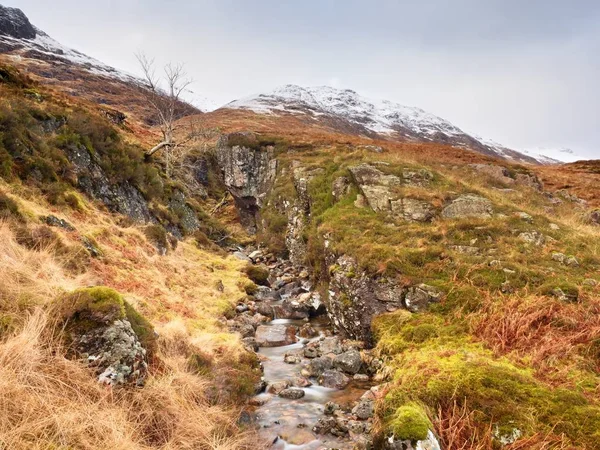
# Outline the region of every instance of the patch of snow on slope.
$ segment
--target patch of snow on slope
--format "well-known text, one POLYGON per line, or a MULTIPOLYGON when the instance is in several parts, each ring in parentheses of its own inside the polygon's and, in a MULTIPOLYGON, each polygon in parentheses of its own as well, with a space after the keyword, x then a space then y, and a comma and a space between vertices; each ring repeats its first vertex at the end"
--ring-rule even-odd
POLYGON ((573 150, 565 148, 552 149, 548 148, 533 148, 535 149, 522 150, 521 152, 526 155, 531 156, 541 161, 548 160, 552 163, 561 162, 573 162, 584 159, 589 159, 576 154, 573 150))
POLYGON ((262 114, 269 114, 279 111, 285 111, 293 113, 301 113, 299 106, 316 115, 330 115, 342 117, 352 122, 359 123, 369 130, 379 133, 394 133, 399 126, 405 128, 416 134, 428 136, 441 132, 449 136, 464 134, 461 130, 444 120, 419 108, 405 106, 389 101, 368 99, 349 89, 342 90, 325 86, 304 88, 296 85, 286 85, 277 88, 270 93, 255 95, 231 102, 224 107, 234 109, 247 109, 262 114))

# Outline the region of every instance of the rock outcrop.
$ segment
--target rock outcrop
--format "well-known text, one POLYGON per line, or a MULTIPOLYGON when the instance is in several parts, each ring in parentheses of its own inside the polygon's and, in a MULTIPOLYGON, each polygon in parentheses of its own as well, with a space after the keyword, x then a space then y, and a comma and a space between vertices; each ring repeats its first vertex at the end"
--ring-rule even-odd
POLYGON ((100 382, 110 385, 130 383, 143 384, 147 371, 147 357, 154 344, 155 336, 151 325, 143 318, 114 290, 104 287, 94 287, 77 290, 61 299, 56 307, 58 317, 67 333, 70 347, 76 357, 82 359, 95 368, 100 382))
POLYGON ((18 39, 35 39, 37 34, 35 28, 26 16, 20 9, 8 7, 0 6, 0 35, 3 35, 18 39))
POLYGON ((70 144, 65 149, 66 156, 73 165, 77 180, 78 187, 85 193, 91 197, 99 200, 107 206, 111 211, 123 214, 138 222, 150 222, 154 220, 147 203, 140 191, 128 182, 112 183, 106 175, 101 166, 83 145, 70 144))
POLYGON ((234 133, 221 136, 217 144, 217 161, 222 173, 225 185, 235 200, 242 223, 250 232, 257 232, 257 214, 263 204, 266 195, 275 178, 277 170, 277 161, 273 157, 273 146, 261 146, 257 136, 251 133, 234 133))
MULTIPOLYGON (((433 174, 426 170, 403 170, 402 177, 387 174, 369 164, 360 164, 349 169, 365 201, 374 211, 389 213, 393 216, 407 221, 426 222, 433 220, 436 212, 434 207, 426 201, 413 198, 402 198, 399 189, 402 185, 406 185, 422 187, 429 185, 433 178, 433 174)), ((337 180, 334 186, 334 194, 343 187, 343 182, 337 180)), ((362 207, 362 197, 356 203, 357 207, 362 207)))
POLYGON ((471 164, 469 167, 480 173, 482 173, 499 182, 506 186, 519 185, 528 187, 540 192, 543 190, 543 185, 535 173, 523 172, 512 173, 505 167, 493 164, 471 164))
POLYGON ((482 218, 491 218, 493 213, 493 209, 491 201, 483 197, 471 194, 466 194, 457 198, 449 205, 443 209, 442 216, 446 218, 465 218, 469 217, 482 218))
POLYGON ((331 255, 328 259, 331 271, 328 295, 326 302, 328 315, 336 331, 353 338, 370 342, 371 338, 371 318, 376 315, 402 308, 406 289, 394 282, 381 277, 375 278, 369 276, 358 268, 355 260, 348 256, 335 257, 331 255))

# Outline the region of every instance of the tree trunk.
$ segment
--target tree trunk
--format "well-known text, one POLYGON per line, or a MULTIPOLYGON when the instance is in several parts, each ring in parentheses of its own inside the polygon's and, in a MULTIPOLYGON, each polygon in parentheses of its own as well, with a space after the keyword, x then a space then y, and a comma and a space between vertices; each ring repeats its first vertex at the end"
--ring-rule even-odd
POLYGON ((151 156, 158 151, 165 147, 169 147, 172 146, 172 142, 163 141, 151 149, 146 152, 146 156, 148 157, 151 156))

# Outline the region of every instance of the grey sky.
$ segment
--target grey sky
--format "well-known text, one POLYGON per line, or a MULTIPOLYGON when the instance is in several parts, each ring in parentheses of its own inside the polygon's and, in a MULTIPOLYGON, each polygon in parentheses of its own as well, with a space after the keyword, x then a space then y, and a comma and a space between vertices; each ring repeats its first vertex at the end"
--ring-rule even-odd
POLYGON ((265 0, 261 1, 225 0, 104 0, 0 0, 4 5, 22 8, 33 23, 61 42, 126 71, 138 73, 134 53, 140 50, 156 57, 158 62, 185 62, 190 75, 196 80, 195 90, 222 103, 283 84, 328 85, 353 89, 361 94, 423 108, 450 121, 461 128, 518 149, 537 147, 570 147, 583 157, 600 159, 600 0, 433 0, 409 1, 363 0, 265 0))

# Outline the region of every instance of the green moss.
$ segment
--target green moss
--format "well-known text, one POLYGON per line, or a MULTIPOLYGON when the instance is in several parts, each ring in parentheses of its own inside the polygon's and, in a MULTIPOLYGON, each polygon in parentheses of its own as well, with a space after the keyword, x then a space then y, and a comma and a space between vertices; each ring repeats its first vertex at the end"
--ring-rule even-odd
POLYGON ((341 305, 345 308, 351 308, 353 304, 352 300, 351 299, 345 292, 341 292, 339 295, 339 301, 341 305))
POLYGON ((62 297, 55 306, 58 318, 70 332, 76 335, 84 334, 98 327, 107 325, 117 320, 127 319, 141 342, 148 352, 149 356, 156 350, 156 337, 152 326, 149 321, 141 315, 114 289, 102 286, 83 288, 74 291, 62 297))
POLYGON ((536 380, 528 370, 518 367, 504 359, 494 359, 491 354, 476 344, 445 343, 434 339, 419 345, 405 346, 394 361, 395 373, 393 386, 378 413, 383 419, 390 421, 399 407, 411 402, 422 404, 432 411, 452 406, 454 402, 461 404, 466 403, 471 410, 478 411, 478 422, 484 427, 491 422, 500 427, 515 427, 523 431, 525 435, 540 432, 564 433, 575 443, 594 449, 600 448, 600 407, 592 403, 577 391, 550 387, 536 380))
POLYGON ((387 426, 387 430, 392 433, 396 439, 416 441, 426 439, 429 430, 433 428, 432 424, 422 409, 415 404, 408 404, 400 407, 395 411, 387 426))
POLYGON ((554 291, 559 289, 568 297, 576 299, 579 297, 579 287, 572 283, 564 280, 556 279, 558 280, 549 281, 540 287, 539 290, 540 294, 548 296, 554 296, 554 291))
POLYGON ((258 292, 258 286, 253 282, 249 280, 248 281, 244 283, 240 286, 243 291, 248 295, 252 296, 258 292))
POLYGON ((155 353, 157 349, 157 336, 152 325, 148 320, 135 310, 131 304, 124 300, 123 301, 126 318, 130 323, 140 342, 147 352, 148 357, 152 357, 155 353))

